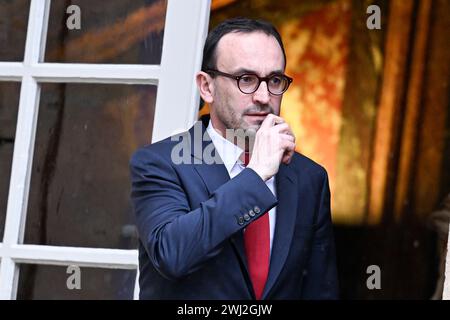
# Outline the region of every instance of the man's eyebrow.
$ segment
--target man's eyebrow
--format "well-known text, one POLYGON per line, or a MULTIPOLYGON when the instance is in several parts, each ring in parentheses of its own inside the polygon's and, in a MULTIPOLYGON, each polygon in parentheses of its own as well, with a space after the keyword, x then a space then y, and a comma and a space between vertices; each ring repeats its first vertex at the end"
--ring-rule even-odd
MULTIPOLYGON (((244 68, 240 68, 236 70, 231 73, 237 75, 246 74, 255 74, 261 76, 254 70, 244 68)), ((269 73, 267 76, 270 76, 276 74, 284 74, 284 71, 280 69, 279 70, 275 70, 269 73)))

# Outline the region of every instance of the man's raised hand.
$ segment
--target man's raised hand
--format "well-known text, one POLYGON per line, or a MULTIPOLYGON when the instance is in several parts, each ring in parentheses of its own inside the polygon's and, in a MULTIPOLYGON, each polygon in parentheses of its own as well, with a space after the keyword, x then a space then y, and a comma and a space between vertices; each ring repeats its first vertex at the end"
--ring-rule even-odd
POLYGON ((265 181, 269 179, 277 173, 281 162, 287 164, 290 162, 295 150, 295 138, 288 124, 280 117, 270 114, 264 119, 264 120, 256 134, 254 144, 250 161, 247 167, 252 169, 265 181))

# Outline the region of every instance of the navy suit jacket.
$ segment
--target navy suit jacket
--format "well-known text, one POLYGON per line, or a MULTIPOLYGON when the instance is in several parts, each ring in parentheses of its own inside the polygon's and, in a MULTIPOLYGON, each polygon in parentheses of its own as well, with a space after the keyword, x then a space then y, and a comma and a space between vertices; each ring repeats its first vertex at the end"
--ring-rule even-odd
MULTIPOLYGON (((330 195, 327 174, 323 168, 305 156, 295 153, 289 165, 281 164, 276 179, 276 198, 263 181, 251 168, 246 168, 231 180, 224 165, 219 163, 207 164, 203 155, 204 150, 216 151, 207 135, 199 147, 194 145, 195 133, 194 127, 182 134, 144 147, 136 151, 130 161, 132 188, 131 194, 139 236, 140 299, 255 299, 247 267, 243 236, 245 227, 273 207, 277 206, 276 222, 268 277, 262 299, 336 299, 338 290, 334 241, 330 211, 330 195), (175 164, 172 160, 173 152, 181 154, 187 163, 175 164), (185 145, 184 154, 178 148, 183 140, 185 145)), ((208 118, 201 125, 201 134, 205 134, 208 118)))

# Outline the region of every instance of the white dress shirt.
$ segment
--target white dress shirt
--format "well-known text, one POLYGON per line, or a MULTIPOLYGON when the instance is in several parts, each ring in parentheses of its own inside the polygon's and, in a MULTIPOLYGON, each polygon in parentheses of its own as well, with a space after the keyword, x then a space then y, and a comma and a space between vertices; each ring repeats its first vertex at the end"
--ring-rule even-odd
MULTIPOLYGON (((207 131, 214 145, 214 146, 223 162, 231 179, 238 175, 244 169, 243 162, 239 158, 243 151, 242 149, 223 137, 221 134, 216 131, 212 125, 210 120, 207 129, 207 131)), ((276 206, 269 211, 270 239, 270 253, 272 249, 273 237, 275 228, 276 216, 276 206)), ((275 176, 274 176, 265 182, 267 186, 276 198, 275 185, 275 176)))

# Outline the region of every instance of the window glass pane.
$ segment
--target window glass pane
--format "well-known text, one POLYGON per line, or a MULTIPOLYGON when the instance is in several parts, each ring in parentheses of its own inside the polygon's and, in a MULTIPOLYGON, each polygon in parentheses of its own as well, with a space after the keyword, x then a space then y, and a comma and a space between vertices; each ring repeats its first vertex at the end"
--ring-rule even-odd
POLYGON ((61 300, 78 299, 103 299, 108 300, 123 299, 133 299, 136 270, 104 269, 96 268, 59 266, 24 264, 20 264, 20 271, 17 299, 56 299, 61 300))
POLYGON ((27 27, 29 12, 30 0, 0 0, 0 61, 23 61, 27 27))
POLYGON ((74 0, 69 3, 78 7, 69 8, 70 13, 66 13, 68 5, 68 1, 52 1, 49 21, 45 61, 52 62, 108 63, 139 64, 160 64, 161 56, 166 9, 166 0, 115 0, 106 2, 103 0, 74 0))
POLYGON ((0 243, 3 238, 7 204, 10 177, 13 153, 15 135, 17 118, 20 92, 20 83, 0 82, 0 243))
POLYGON ((41 94, 27 217, 24 242, 32 244, 135 249, 137 240, 130 201, 130 184, 128 163, 132 153, 139 146, 150 143, 156 90, 156 86, 134 85, 78 84, 42 84, 41 94))

